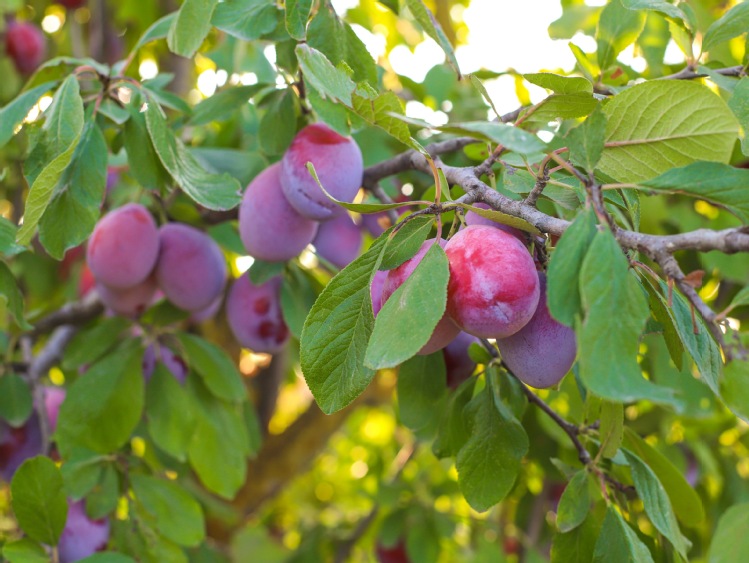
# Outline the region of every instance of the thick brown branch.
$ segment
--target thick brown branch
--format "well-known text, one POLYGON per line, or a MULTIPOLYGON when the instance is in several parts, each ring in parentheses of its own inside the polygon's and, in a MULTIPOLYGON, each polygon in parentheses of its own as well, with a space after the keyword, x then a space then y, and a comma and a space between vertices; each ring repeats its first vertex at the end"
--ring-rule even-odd
MULTIPOLYGON (((699 73, 688 67, 678 72, 661 78, 662 79, 667 79, 686 80, 706 77, 709 75, 705 73, 699 73)), ((729 67, 716 69, 711 69, 716 73, 725 76, 731 76, 738 77, 745 73, 743 65, 729 67)))

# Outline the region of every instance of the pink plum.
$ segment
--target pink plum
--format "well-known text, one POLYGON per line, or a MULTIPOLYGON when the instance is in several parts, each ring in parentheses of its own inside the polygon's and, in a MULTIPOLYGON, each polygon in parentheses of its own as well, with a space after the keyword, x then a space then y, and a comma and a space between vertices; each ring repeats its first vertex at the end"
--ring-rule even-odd
POLYGON ((99 297, 103 304, 113 312, 123 316, 132 317, 136 317, 142 314, 154 300, 158 287, 154 276, 150 276, 145 280, 131 287, 122 289, 112 288, 104 284, 96 284, 96 290, 99 297))
POLYGON ((59 563, 72 563, 88 557, 97 552, 105 550, 110 536, 110 524, 108 519, 92 520, 86 515, 84 501, 78 501, 69 503, 66 523, 58 544, 59 563))
POLYGON ((370 288, 370 291, 372 302, 374 316, 376 317, 382 307, 382 294, 384 285, 388 275, 388 271, 378 271, 374 274, 370 288))
MULTIPOLYGON (((488 226, 500 229, 516 237, 521 243, 526 244, 526 237, 523 231, 503 224, 482 216, 473 211, 469 210, 465 216, 465 222, 467 226, 479 225, 488 226)), ((475 207, 488 210, 493 209, 487 204, 482 202, 471 204, 475 207)))
POLYGON ((358 256, 363 243, 362 232, 347 213, 343 213, 330 220, 321 224, 315 238, 312 243, 320 256, 337 267, 342 269, 358 256))
POLYGON ((228 295, 226 306, 228 323, 239 344, 256 352, 274 353, 282 349, 289 338, 289 331, 283 319, 280 300, 281 277, 275 277, 260 285, 256 285, 251 282, 249 275, 245 274, 238 278, 234 283, 228 295))
POLYGON ((143 375, 146 381, 150 381, 156 366, 156 362, 161 362, 179 383, 184 383, 187 377, 189 371, 187 365, 183 359, 168 347, 163 345, 159 345, 159 356, 157 359, 156 347, 152 344, 145 349, 142 362, 143 375))
POLYGON ((59 412, 60 407, 66 396, 66 390, 61 387, 46 386, 48 387, 44 387, 44 405, 46 412, 50 433, 54 433, 56 429, 59 412))

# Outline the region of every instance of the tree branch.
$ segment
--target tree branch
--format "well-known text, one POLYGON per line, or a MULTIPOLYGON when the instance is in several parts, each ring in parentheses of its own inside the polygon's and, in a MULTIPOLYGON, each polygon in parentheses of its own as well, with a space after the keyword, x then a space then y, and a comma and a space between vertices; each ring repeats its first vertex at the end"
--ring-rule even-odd
POLYGON ((94 292, 92 292, 80 301, 67 304, 56 311, 39 320, 29 334, 34 339, 41 335, 46 334, 63 325, 81 325, 95 318, 103 312, 104 307, 94 292))

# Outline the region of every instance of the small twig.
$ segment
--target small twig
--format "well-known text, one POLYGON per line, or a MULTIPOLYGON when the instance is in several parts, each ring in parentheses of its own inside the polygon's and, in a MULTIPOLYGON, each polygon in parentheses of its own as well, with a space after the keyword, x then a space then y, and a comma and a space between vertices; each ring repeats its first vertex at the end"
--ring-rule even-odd
POLYGON ((104 306, 93 292, 80 301, 67 304, 62 307, 58 310, 44 317, 37 322, 34 328, 29 334, 30 337, 35 338, 41 335, 46 334, 63 325, 81 325, 95 318, 103 312, 104 306))

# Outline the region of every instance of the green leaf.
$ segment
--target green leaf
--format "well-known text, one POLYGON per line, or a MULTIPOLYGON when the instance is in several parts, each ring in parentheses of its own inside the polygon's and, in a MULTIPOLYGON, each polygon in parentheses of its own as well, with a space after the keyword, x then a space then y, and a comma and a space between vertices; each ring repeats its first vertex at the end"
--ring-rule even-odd
POLYGON ((90 121, 85 126, 75 153, 39 223, 39 235, 41 243, 53 258, 60 260, 64 257, 66 251, 82 243, 90 236, 100 215, 100 210, 106 188, 107 172, 107 145, 103 134, 94 121, 90 121))
POLYGON ((274 30, 280 18, 280 12, 274 3, 266 0, 227 0, 218 4, 213 16, 212 24, 221 30, 239 39, 246 41, 253 41, 274 30))
POLYGON ((523 78, 531 83, 559 94, 569 94, 581 92, 593 93, 593 87, 590 81, 583 77, 566 76, 550 73, 531 73, 529 74, 524 74, 523 78))
POLYGON ((460 450, 470 437, 470 427, 466 408, 473 396, 473 392, 476 382, 476 378, 470 378, 459 386, 456 392, 451 395, 446 407, 438 432, 437 438, 434 442, 432 448, 435 455, 440 458, 456 456, 460 450))
POLYGON ((747 384, 749 381, 749 367, 746 361, 731 361, 724 368, 720 384, 720 395, 728 408, 741 419, 745 421, 749 421, 749 388, 747 384))
POLYGON ((32 327, 26 321, 24 317, 24 303, 23 296, 12 273, 8 267, 4 262, 0 262, 0 302, 5 302, 8 311, 13 317, 17 325, 24 330, 30 330, 32 327))
POLYGON ((417 217, 410 220, 399 229, 390 244, 386 246, 382 259, 378 269, 383 270, 389 270, 397 267, 416 254, 431 231, 433 224, 432 218, 428 217, 417 217))
POLYGON ((298 44, 295 51, 306 80, 324 97, 329 97, 352 107, 352 95, 355 89, 355 84, 344 70, 335 67, 323 53, 305 44, 298 44))
POLYGON ((445 53, 447 60, 460 78, 461 74, 456 56, 452 46, 434 15, 431 13, 422 0, 405 0, 405 4, 411 13, 427 35, 437 42, 445 53))
POLYGON ((410 276, 391 296, 384 304, 376 319, 364 360, 365 366, 375 369, 394 367, 416 354, 428 341, 445 311, 449 273, 447 257, 440 245, 434 242, 410 276))
POLYGON ((183 57, 192 58, 202 44, 211 29, 211 18, 219 0, 184 0, 176 16, 169 29, 167 37, 167 43, 171 51, 183 57))
POLYGON ((599 534, 600 522, 594 514, 590 513, 581 524, 571 531, 566 533, 555 533, 552 540, 550 563, 567 563, 571 562, 580 563, 592 563, 594 548, 599 534))
POLYGON ((241 190, 238 181, 227 174, 218 175, 207 173, 190 153, 169 127, 162 111, 157 104, 150 102, 146 111, 146 122, 153 145, 162 163, 172 177, 191 198, 204 207, 214 210, 224 210, 234 208, 241 199, 241 190))
POLYGON ((749 503, 743 503, 732 506, 721 515, 716 528, 712 536, 709 551, 709 563, 733 563, 747 560, 749 556, 749 535, 745 532, 749 526, 749 503))
POLYGON ((62 366, 66 370, 74 370, 96 361, 116 344, 124 330, 130 326, 130 321, 121 317, 116 316, 104 319, 97 325, 79 332, 75 335, 66 348, 62 366))
POLYGON ((128 104, 128 109, 130 113, 130 117, 124 126, 123 133, 124 146, 130 164, 129 171, 137 182, 145 188, 159 191, 168 179, 168 174, 161 163, 152 142, 147 129, 145 114, 139 111, 134 104, 128 104))
POLYGON ((615 63, 617 55, 636 40, 644 27, 645 19, 644 13, 626 9, 623 5, 623 0, 611 0, 604 8, 600 14, 596 36, 598 48, 597 55, 599 67, 604 71, 615 63))
POLYGON ((285 5, 285 20, 286 28, 292 38, 302 42, 306 37, 306 27, 312 5, 312 0, 286 0, 285 5))
POLYGON ((205 125, 213 121, 218 121, 226 118, 237 111, 257 94, 269 86, 266 84, 253 84, 255 85, 238 86, 230 87, 224 90, 218 92, 202 101, 195 106, 189 120, 189 124, 196 126, 201 125, 205 125))
POLYGON ((43 547, 39 544, 28 538, 25 538, 5 544, 2 549, 2 555, 10 563, 49 563, 49 558, 43 547))
POLYGON ((664 488, 651 468, 647 465, 637 456, 625 450, 625 455, 630 467, 634 484, 639 497, 643 503, 646 513, 656 529, 670 541, 678 553, 686 559, 686 554, 692 543, 681 534, 670 500, 664 488))
POLYGON ((114 552, 100 552, 79 561, 79 563, 135 563, 135 560, 128 556, 114 552))
POLYGON ((613 458, 621 445, 624 431, 624 416, 622 404, 608 401, 603 401, 601 405, 600 420, 600 429, 599 433, 601 445, 601 455, 606 458, 613 458))
POLYGON ((462 493, 471 507, 480 512, 486 511, 499 502, 510 492, 518 474, 523 456, 527 453, 529 445, 525 430, 497 395, 498 383, 492 382, 465 407, 474 414, 470 438, 459 451, 456 460, 456 466, 458 473, 458 482, 462 493))
POLYGON ((205 523, 201 506, 191 495, 175 482, 168 481, 145 475, 132 474, 131 481, 136 499, 143 505, 145 509, 155 519, 155 528, 167 538, 179 545, 188 546, 197 546, 205 537, 205 523))
POLYGON ((653 559, 649 550, 636 534, 624 520, 615 507, 609 506, 595 546, 593 561, 597 563, 653 563, 653 559))
POLYGON ((580 275, 580 290, 585 317, 577 331, 580 377, 590 391, 603 398, 616 402, 626 402, 646 397, 654 402, 669 402, 674 397, 671 390, 657 386, 644 378, 637 360, 640 336, 649 312, 646 298, 635 276, 629 272, 628 261, 610 230, 606 229, 596 234, 582 264, 580 275), (613 318, 619 319, 615 325, 610 322, 613 318))
POLYGON ((381 261, 383 252, 389 241, 389 230, 378 238, 370 249, 339 272, 328 284, 315 302, 304 325, 300 341, 300 353, 301 367, 306 381, 317 403, 324 412, 329 414, 345 407, 357 397, 367 387, 376 372, 365 365, 364 358, 374 323, 370 291, 371 280, 381 261))
POLYGON ((570 159, 574 164, 582 167, 589 172, 593 171, 601 158, 604 148, 604 143, 607 121, 606 117, 599 105, 582 124, 570 130, 566 136, 570 152, 570 159))
POLYGON ((240 409, 240 405, 223 401, 212 395, 197 378, 188 378, 188 390, 196 406, 197 422, 188 451, 188 457, 191 466, 207 489, 227 499, 232 499, 245 481, 247 468, 246 459, 250 451, 250 442, 240 409))
POLYGON ((749 3, 743 1, 735 5, 724 14, 717 20, 712 23, 705 34, 702 44, 702 52, 710 51, 714 46, 746 33, 749 29, 749 3))
POLYGON ((682 472, 673 465, 670 460, 647 443, 630 428, 625 428, 623 445, 629 450, 637 455, 654 473, 665 489, 678 518, 684 524, 691 527, 695 527, 704 521, 705 512, 701 498, 695 490, 686 480, 682 472))
POLYGON ((195 417, 193 406, 184 388, 161 362, 157 362, 151 379, 147 386, 146 395, 146 410, 149 433, 157 446, 180 461, 185 461, 188 448, 195 425, 195 417))
POLYGON ((486 139, 502 145, 507 149, 522 155, 532 155, 532 154, 546 151, 546 145, 535 135, 509 124, 494 122, 463 122, 465 123, 451 124, 439 128, 439 130, 461 132, 477 138, 486 139))
POLYGON ((281 287, 281 307, 284 320, 293 336, 300 339, 304 323, 318 295, 313 284, 317 285, 313 277, 297 266, 292 263, 286 272, 281 287))
POLYGON ((623 6, 630 10, 646 10, 658 12, 683 26, 687 26, 688 17, 679 7, 664 0, 622 0, 623 6))
POLYGON ((228 357, 223 349, 208 341, 198 336, 185 333, 178 333, 178 338, 191 368, 200 375, 207 388, 217 397, 229 401, 239 402, 246 399, 246 391, 235 362, 228 357))
POLYGON ((87 447, 95 452, 105 454, 115 451, 127 442, 141 417, 144 402, 142 366, 142 349, 132 342, 106 356, 95 364, 67 390, 66 398, 60 408, 57 430, 58 443, 65 454, 74 445, 87 447))
POLYGON ((346 64, 353 70, 352 79, 356 82, 366 82, 373 86, 377 86, 377 72, 375 63, 362 41, 358 37, 349 24, 341 20, 336 14, 331 5, 326 4, 320 8, 310 24, 307 33, 307 43, 325 55, 333 65, 346 64))
POLYGON ((483 217, 502 224, 534 234, 539 234, 540 232, 536 227, 524 220, 492 209, 487 209, 465 204, 460 204, 458 205, 464 209, 469 210, 483 217))
MULTIPOLYGON (((739 80, 734 89, 731 97, 728 102, 729 108, 732 110, 743 130, 742 147, 742 151, 744 155, 749 155, 749 77, 745 76, 739 80)), ((749 14, 749 9, 747 9, 747 14, 749 14)))
POLYGON ((576 317, 582 314, 582 306, 580 294, 579 274, 585 257, 596 234, 596 220, 594 212, 590 209, 581 212, 560 238, 551 258, 548 271, 547 305, 552 316, 560 322, 570 327, 574 326, 576 317))
POLYGON ((86 511, 88 516, 93 519, 98 519, 106 517, 113 512, 117 507, 120 494, 120 490, 119 475, 113 464, 109 463, 103 466, 101 476, 95 487, 87 494, 86 501, 86 511))
POLYGON ((16 244, 16 234, 17 230, 15 225, 10 221, 4 217, 0 217, 0 253, 7 257, 11 257, 27 250, 22 246, 16 244))
POLYGON ((651 81, 636 85, 615 96, 603 109, 608 120, 606 130, 606 145, 598 167, 604 173, 622 182, 639 182, 656 176, 676 167, 684 166, 698 160, 727 163, 731 155, 738 131, 736 119, 727 104, 707 87, 696 82, 663 80, 651 81))
POLYGON ((19 375, 8 373, 0 377, 0 418, 4 419, 10 426, 17 428, 23 425, 32 413, 33 405, 33 399, 30 387, 19 375))
MULTIPOLYGON (((206 170, 219 174, 226 173, 236 178, 242 186, 248 185, 252 179, 268 166, 266 159, 260 153, 234 149, 201 147, 189 149, 191 153, 206 170)), ((237 233, 234 240, 239 243, 238 254, 246 253, 237 233)), ((232 225, 225 223, 221 223, 207 229, 210 231, 223 225, 225 229, 232 225)), ((224 246, 228 249, 232 249, 232 246, 224 246)), ((221 244, 220 240, 216 241, 221 244)))
POLYGON ((712 203, 726 208, 737 216, 745 224, 749 223, 749 200, 746 196, 746 187, 749 183, 749 170, 714 162, 696 162, 683 167, 672 169, 657 177, 638 183, 642 187, 665 193, 677 193, 706 200, 712 203))
POLYGON ((439 409, 435 409, 446 393, 446 370, 442 350, 432 354, 415 356, 403 363, 398 370, 397 391, 400 420, 407 427, 414 431, 418 431, 430 426, 440 413, 439 409))
POLYGON ((74 500, 79 500, 88 494, 100 481, 107 457, 103 456, 85 448, 75 447, 67 458, 61 468, 65 491, 66 495, 74 500))
MULTIPOLYGON (((164 16, 149 26, 148 28, 139 39, 131 51, 130 57, 133 57, 133 54, 138 52, 143 46, 153 41, 166 38, 172 26, 178 15, 178 11, 164 16)), ((121 67, 119 64, 114 66, 117 72, 123 72, 121 67)))
POLYGON ((578 92, 569 94, 552 94, 537 104, 521 115, 526 122, 538 122, 545 123, 557 119, 567 119, 583 117, 589 115, 598 106, 598 102, 594 96, 588 92, 578 92))
POLYGON ((469 74, 468 76, 470 80, 472 85, 477 89, 484 99, 490 106, 497 117, 501 119, 501 115, 495 106, 485 86, 475 74, 469 74))
POLYGON ((359 91, 353 95, 351 106, 356 114, 367 122, 380 128, 407 146, 425 154, 425 150, 416 140, 412 138, 407 124, 397 116, 405 116, 401 100, 393 92, 389 91, 373 96, 364 94, 359 91))
POLYGON ((270 279, 283 273, 286 268, 286 262, 266 262, 255 259, 247 273, 249 276, 252 283, 256 285, 261 285, 270 279))
POLYGON ((14 136, 17 127, 21 124, 32 108, 38 101, 40 97, 56 85, 56 82, 46 82, 29 90, 22 93, 6 105, 0 109, 0 149, 14 136))
POLYGON ((268 107, 260 122, 258 134, 260 146, 267 155, 279 155, 284 153, 294 139, 296 129, 295 94, 290 88, 283 92, 279 92, 277 98, 268 107))
POLYGON ((63 488, 63 480, 59 470, 51 459, 43 456, 27 459, 15 473, 11 483, 12 508, 20 527, 31 539, 51 545, 56 545, 64 528, 67 516, 68 506, 63 488))
POLYGON ((590 498, 588 484, 588 472, 584 469, 577 472, 568 483, 561 497, 558 505, 556 522, 558 528, 562 533, 566 533, 580 526, 586 518, 590 509, 590 498))

